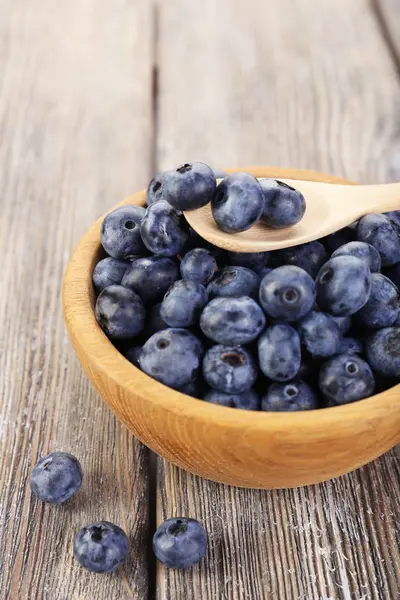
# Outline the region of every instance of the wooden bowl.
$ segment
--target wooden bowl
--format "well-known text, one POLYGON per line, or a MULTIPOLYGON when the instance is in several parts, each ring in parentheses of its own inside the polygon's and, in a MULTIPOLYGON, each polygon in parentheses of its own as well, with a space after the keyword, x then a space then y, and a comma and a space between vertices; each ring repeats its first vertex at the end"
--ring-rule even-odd
MULTIPOLYGON (((87 375, 102 398, 131 432, 145 444, 167 460, 191 472, 213 480, 239 486, 265 489, 295 487, 320 482, 356 469, 379 456, 400 442, 400 386, 365 400, 344 406, 297 413, 267 413, 246 411, 209 404, 177 392, 157 382, 130 364, 114 347, 97 324, 94 314, 94 293, 91 280, 93 268, 101 255, 100 238, 101 217, 83 237, 72 256, 64 279, 63 298, 66 324, 74 348, 87 375)), ((313 172, 273 168, 245 168, 258 177, 281 177, 343 183, 343 180, 313 172)), ((122 203, 144 204, 146 191, 141 191, 122 203)))

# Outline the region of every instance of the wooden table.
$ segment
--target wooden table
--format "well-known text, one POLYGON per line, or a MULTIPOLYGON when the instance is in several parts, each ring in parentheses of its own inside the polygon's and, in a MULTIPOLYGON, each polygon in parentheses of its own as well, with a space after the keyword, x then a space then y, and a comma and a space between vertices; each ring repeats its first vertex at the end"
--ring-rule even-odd
POLYGON ((266 492, 236 489, 195 478, 155 457, 122 427, 91 388, 71 348, 64 329, 60 293, 63 273, 72 249, 88 226, 107 208, 147 183, 153 172, 189 160, 202 160, 218 167, 263 164, 317 169, 365 182, 400 180, 400 0, 254 0, 246 3, 239 0, 86 0, 50 1, 0 0, 0 386, 1 412, 0 593, 2 599, 95 600, 105 599, 232 600, 395 600, 400 598, 400 450, 395 450, 359 471, 322 485, 301 489, 266 492), (208 559, 191 571, 168 571, 155 562, 150 542, 157 523, 167 517, 184 514, 204 520, 211 537, 208 559), (131 557, 119 575, 91 575, 78 567, 72 557, 72 538, 78 527, 101 518, 112 520, 131 533, 131 557), (71 451, 81 459, 85 473, 83 490, 63 507, 45 506, 31 498, 28 475, 38 457, 54 449, 71 451))

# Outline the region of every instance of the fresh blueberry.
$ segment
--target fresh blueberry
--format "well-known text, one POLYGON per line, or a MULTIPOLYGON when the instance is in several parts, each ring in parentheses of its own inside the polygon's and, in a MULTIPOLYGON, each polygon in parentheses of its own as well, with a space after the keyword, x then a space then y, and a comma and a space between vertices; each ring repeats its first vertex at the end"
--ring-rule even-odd
POLYGON ((195 380, 199 372, 201 360, 203 353, 203 347, 200 341, 190 332, 185 329, 175 328, 172 328, 159 332, 150 337, 148 341, 144 344, 140 358, 140 367, 145 373, 164 384, 175 389, 179 389, 190 382, 195 380))
POLYGON ((77 458, 70 454, 65 452, 54 452, 40 459, 33 469, 30 476, 30 484, 33 494, 39 499, 47 503, 60 504, 72 497, 81 486, 83 477, 82 468, 77 458))
POLYGON ((231 266, 232 265, 245 267, 257 271, 264 267, 268 264, 271 254, 270 252, 251 252, 247 253, 241 252, 234 252, 228 251, 226 259, 226 264, 231 266))
POLYGON ((146 194, 146 205, 149 206, 155 202, 160 200, 163 198, 162 193, 162 184, 164 177, 164 172, 160 172, 151 180, 148 186, 146 194))
POLYGON ((202 248, 195 248, 187 253, 182 260, 180 266, 180 272, 183 279, 189 279, 206 286, 211 281, 218 268, 216 259, 209 250, 202 248))
POLYGON ((219 168, 212 168, 212 170, 216 179, 221 179, 225 178, 228 174, 227 172, 219 168))
POLYGON ((342 336, 346 334, 350 329, 352 325, 352 318, 349 316, 339 317, 341 316, 331 316, 331 317, 336 323, 339 329, 340 335, 342 336))
POLYGON ((258 221, 262 213, 264 204, 264 197, 260 184, 256 178, 249 174, 245 173, 237 173, 226 176, 217 187, 211 203, 212 211, 213 216, 219 228, 226 232, 231 233, 239 232, 247 230, 258 221))
POLYGON ((337 349, 336 354, 362 354, 364 350, 363 343, 358 339, 351 337, 345 337, 340 340, 339 345, 337 349))
POLYGON ((265 375, 272 380, 277 381, 288 381, 296 377, 300 367, 301 361, 301 355, 300 338, 296 330, 289 325, 285 324, 276 324, 267 328, 260 337, 258 341, 258 352, 260 368, 265 375))
POLYGON ((207 291, 210 299, 220 296, 242 296, 246 295, 257 299, 260 282, 259 276, 253 271, 245 267, 235 266, 228 266, 221 269, 207 287, 207 291))
POLYGON ((348 316, 354 314, 367 303, 371 290, 371 274, 370 270, 363 261, 358 258, 348 255, 334 257, 326 263, 321 269, 316 279, 317 295, 317 301, 319 306, 324 310, 336 316, 348 316))
POLYGON ((280 265, 292 265, 304 269, 314 280, 322 266, 328 259, 327 253, 323 245, 317 241, 306 243, 279 251, 279 257, 280 265))
POLYGON ((301 341, 304 346, 312 357, 328 357, 336 354, 340 340, 340 334, 339 327, 331 316, 321 312, 312 311, 302 319, 297 325, 297 329, 300 335, 301 341))
POLYGON ((146 211, 143 207, 135 205, 126 205, 114 210, 105 217, 102 224, 101 233, 101 243, 108 254, 112 257, 118 259, 128 259, 130 256, 146 254, 146 249, 143 243, 140 231, 140 226, 146 211))
POLYGON ((207 535, 204 526, 196 520, 190 518, 180 517, 166 520, 157 530, 153 538, 153 549, 157 559, 170 568, 185 568, 190 567, 196 564, 206 555, 207 549, 207 535))
POLYGON ((189 236, 184 246, 181 250, 180 255, 184 256, 191 250, 198 248, 207 249, 215 259, 218 264, 224 264, 227 253, 227 251, 212 244, 200 236, 193 228, 189 227, 189 236))
POLYGON ((370 367, 365 361, 355 354, 343 354, 332 357, 323 365, 319 374, 319 388, 328 406, 332 406, 350 403, 370 396, 374 393, 375 387, 375 379, 370 367))
POLYGON ((264 206, 262 214, 263 221, 270 227, 279 229, 289 227, 294 225, 300 221, 304 215, 306 207, 304 196, 299 191, 288 185, 278 180, 270 179, 261 179, 260 182, 264 197, 264 206))
POLYGON ((375 332, 366 339, 366 353, 368 361, 374 371, 384 376, 400 378, 400 327, 387 327, 375 332))
POLYGON ((398 289, 400 289, 400 262, 395 265, 388 267, 384 270, 384 275, 385 275, 390 279, 391 279, 398 289))
POLYGON ((260 410, 260 400, 259 396, 255 390, 249 389, 239 394, 229 393, 225 393, 215 389, 210 389, 205 395, 203 399, 208 402, 232 408, 235 408, 247 410, 260 410))
POLYGON ((142 350, 142 346, 138 345, 140 346, 134 346, 129 349, 125 354, 125 356, 129 362, 130 362, 135 366, 140 369, 140 361, 139 363, 140 355, 142 350))
POLYGON ((379 253, 373 245, 364 242, 354 241, 346 244, 340 247, 332 254, 331 258, 335 258, 337 256, 349 255, 354 256, 365 262, 366 266, 368 266, 371 272, 379 272, 381 267, 381 258, 379 253))
POLYGON ((129 545, 127 536, 121 528, 107 521, 102 521, 92 525, 86 526, 79 530, 74 539, 74 557, 83 567, 92 572, 101 573, 107 573, 115 571, 125 560, 128 554, 129 545))
POLYGON ((216 187, 216 179, 211 168, 205 164, 200 162, 190 163, 184 164, 174 170, 168 171, 164 174, 162 185, 162 194, 164 199, 177 210, 183 211, 201 208, 210 202, 214 194, 216 187))
POLYGON ((390 279, 379 273, 373 273, 371 277, 372 284, 371 293, 367 303, 360 309, 356 315, 357 323, 363 326, 374 329, 378 329, 390 326, 394 324, 398 316, 400 308, 400 297, 398 289, 390 279))
POLYGON ((223 392, 238 394, 252 387, 256 380, 258 372, 256 364, 252 356, 246 349, 236 346, 215 345, 205 353, 203 361, 203 377, 209 386, 223 392))
POLYGON ((381 257, 382 267, 390 266, 400 262, 400 226, 395 221, 391 220, 386 216, 382 214, 376 214, 372 213, 367 215, 360 219, 357 231, 357 235, 359 240, 370 244, 377 249, 381 257))
POLYGON ((200 318, 200 326, 206 336, 220 344, 231 345, 239 345, 248 343, 256 339, 264 327, 266 322, 265 317, 259 305, 249 297, 245 296, 240 298, 220 297, 211 300, 204 310, 200 318))
POLYGON ((93 282, 95 289, 98 294, 107 287, 114 284, 120 284, 127 269, 131 266, 130 262, 119 259, 115 259, 111 257, 107 257, 98 262, 93 272, 93 282))
POLYGON ((192 397, 199 399, 203 398, 205 387, 205 382, 199 377, 192 381, 191 381, 180 388, 179 387, 178 391, 192 397))
POLYGON ((311 276, 305 271, 298 267, 289 265, 276 268, 266 275, 261 282, 260 289, 260 301, 263 308, 267 315, 275 319, 287 322, 294 322, 305 316, 312 308, 314 304, 316 295, 314 282, 311 276))
POLYGON ((160 317, 171 327, 189 327, 198 323, 202 311, 208 301, 208 295, 204 286, 191 280, 186 280, 182 279, 174 283, 169 289, 165 295, 160 308, 160 317))
POLYGON ((158 303, 149 308, 145 328, 145 332, 147 339, 156 333, 163 330, 168 329, 168 325, 162 318, 160 313, 161 307, 161 303, 158 303))
POLYGON ((399 210, 397 211, 391 211, 383 214, 393 221, 395 221, 399 226, 400 224, 400 212, 399 210))
POLYGON ((138 294, 120 285, 113 285, 104 289, 99 296, 97 300, 95 310, 96 318, 101 328, 110 339, 115 340, 122 340, 132 338, 136 336, 143 330, 146 316, 146 311, 143 302, 138 294))
POLYGON ((171 285, 179 279, 179 269, 176 263, 170 258, 157 256, 153 256, 137 260, 133 264, 126 272, 121 282, 123 286, 139 294, 146 304, 154 303, 162 299, 164 295, 171 285))
POLYGON ((169 203, 164 200, 159 200, 148 207, 142 220, 140 228, 140 232, 145 246, 154 254, 168 257, 177 255, 183 247, 188 238, 189 230, 187 222, 183 214, 173 208, 169 203))
POLYGON ((336 250, 340 247, 352 241, 356 241, 357 232, 355 228, 351 225, 341 229, 321 239, 320 242, 326 246, 330 252, 334 252, 336 250))
POLYGON ((307 384, 302 381, 293 381, 285 383, 274 383, 270 385, 267 392, 261 399, 261 406, 263 411, 274 412, 290 412, 306 410, 311 410, 317 408, 318 403, 317 398, 312 389, 307 384))

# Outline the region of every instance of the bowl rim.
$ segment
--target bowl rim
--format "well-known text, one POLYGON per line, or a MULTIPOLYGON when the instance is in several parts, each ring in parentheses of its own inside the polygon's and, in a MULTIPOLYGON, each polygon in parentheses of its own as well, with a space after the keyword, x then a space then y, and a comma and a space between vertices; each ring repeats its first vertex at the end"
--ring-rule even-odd
MULTIPOLYGON (((63 283, 63 297, 64 315, 68 331, 74 346, 78 346, 83 354, 91 354, 91 371, 95 370, 132 393, 146 393, 146 401, 175 415, 223 426, 263 432, 286 432, 289 428, 312 432, 318 436, 327 426, 334 427, 344 422, 363 419, 369 420, 378 408, 394 410, 398 400, 395 393, 387 394, 387 391, 400 393, 400 384, 373 396, 350 404, 307 411, 291 412, 275 412, 249 411, 212 404, 186 395, 166 386, 147 375, 128 361, 120 351, 116 349, 97 323, 94 311, 95 295, 92 284, 92 271, 101 253, 100 230, 104 216, 119 206, 131 203, 144 204, 146 190, 141 190, 106 211, 86 232, 77 245, 68 264, 63 283)), ((246 171, 258 177, 289 178, 349 184, 355 184, 346 179, 309 170, 297 169, 286 169, 279 167, 242 167, 238 169, 226 169, 227 173, 246 171)))

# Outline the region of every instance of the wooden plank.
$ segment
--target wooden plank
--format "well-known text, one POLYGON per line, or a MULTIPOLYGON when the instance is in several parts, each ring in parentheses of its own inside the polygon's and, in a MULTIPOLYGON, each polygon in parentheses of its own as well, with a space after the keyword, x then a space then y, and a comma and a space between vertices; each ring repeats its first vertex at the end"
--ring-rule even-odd
POLYGON ((152 18, 147 1, 70 0, 56 6, 49 0, 32 2, 0 0, 0 205, 0 249, 2 260, 0 275, 0 396, 1 400, 0 501, 0 598, 9 599, 109 600, 113 598, 147 599, 148 451, 129 435, 90 387, 71 348, 64 329, 61 302, 62 277, 71 251, 86 228, 108 207, 145 184, 150 174, 152 122, 151 87, 152 65, 152 18), (131 541, 130 559, 116 576, 101 576, 88 573, 73 560, 72 545, 75 532, 83 525, 105 518, 121 525, 129 534, 131 541), (39 457, 54 449, 70 451, 81 459, 85 476, 82 490, 65 507, 44 505, 32 498, 29 487, 29 472, 39 457))
POLYGON ((392 53, 398 69, 400 73, 400 5, 399 0, 373 0, 373 5, 377 13, 377 16, 381 25, 383 34, 387 42, 389 48, 392 53))
MULTIPOLYGON (((203 160, 217 167, 264 164, 318 169, 361 181, 374 182, 400 178, 400 140, 397 136, 399 85, 396 73, 368 0, 360 0, 268 0, 260 2, 177 0, 160 4, 159 50, 160 76, 158 159, 160 170, 187 160, 203 160)), ((400 598, 400 455, 393 450, 381 459, 351 475, 320 485, 301 489, 266 492, 237 489, 202 480, 161 461, 158 468, 159 495, 158 520, 179 515, 188 515, 204 521, 211 537, 207 561, 190 571, 158 570, 158 598, 163 599, 211 599, 348 600, 400 598)))

